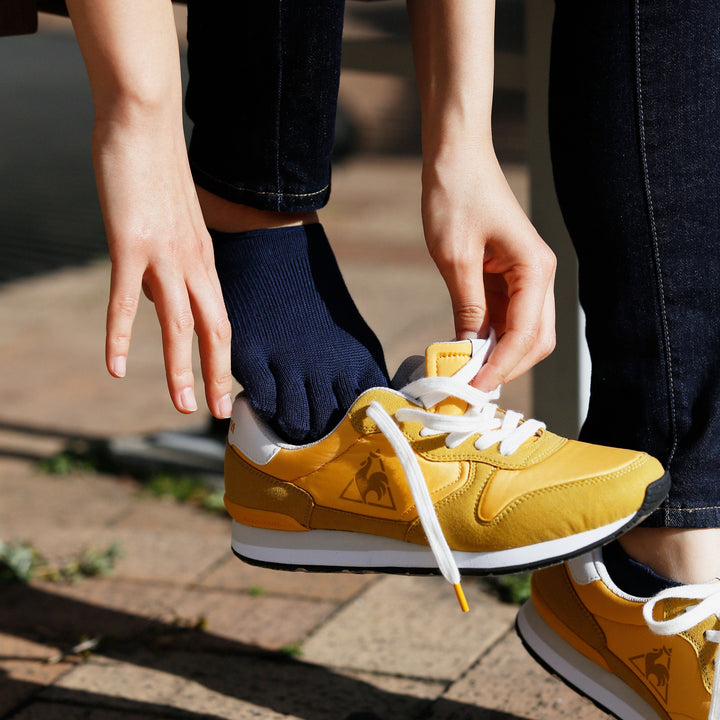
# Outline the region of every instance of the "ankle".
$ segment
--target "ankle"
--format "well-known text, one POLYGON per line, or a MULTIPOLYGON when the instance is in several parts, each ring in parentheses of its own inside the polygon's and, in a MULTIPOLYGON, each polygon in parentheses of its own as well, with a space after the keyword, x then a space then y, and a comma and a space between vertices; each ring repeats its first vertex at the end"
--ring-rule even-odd
POLYGON ((196 185, 196 190, 206 225, 210 228, 222 232, 233 233, 310 224, 319 222, 317 212, 310 212, 292 213, 261 210, 245 205, 231 202, 209 192, 196 185))
POLYGON ((702 583, 720 575, 720 558, 717 552, 717 548, 720 541, 720 528, 683 529, 675 528, 657 528, 639 527, 622 536, 619 541, 624 550, 630 557, 652 569, 655 573, 683 584, 702 583))

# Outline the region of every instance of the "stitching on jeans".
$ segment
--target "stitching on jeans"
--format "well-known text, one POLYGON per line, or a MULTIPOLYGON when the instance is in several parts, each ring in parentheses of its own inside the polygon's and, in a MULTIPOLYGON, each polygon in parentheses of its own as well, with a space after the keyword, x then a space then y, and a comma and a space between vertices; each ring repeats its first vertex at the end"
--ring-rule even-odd
POLYGON ((277 197, 308 197, 321 194, 327 191, 330 187, 329 183, 319 190, 307 193, 281 193, 266 191, 261 191, 241 186, 236 185, 221 179, 197 166, 193 162, 193 171, 201 173, 215 182, 232 189, 262 195, 269 195, 277 197))
MULTIPOLYGON (((677 446, 677 427, 675 401, 675 394, 672 367, 672 359, 662 276, 657 229, 655 220, 652 194, 650 184, 645 138, 645 131, 642 88, 640 22, 640 0, 635 0, 635 46, 636 54, 635 61, 638 109, 639 136, 646 197, 650 222, 656 277, 658 283, 665 355, 667 366, 668 387, 670 395, 669 401, 672 441, 667 463, 671 465, 677 446)), ((665 507, 665 515, 667 521, 669 508, 665 507)))
POLYGON ((666 514, 673 511, 684 511, 691 512, 705 510, 720 510, 720 506, 704 506, 700 507, 669 507, 665 509, 666 514))
POLYGON ((278 11, 278 69, 277 92, 276 121, 275 129, 276 133, 276 155, 275 159, 276 163, 276 196, 281 196, 280 175, 280 111, 282 100, 283 62, 282 54, 283 52, 283 43, 282 8, 283 0, 279 0, 277 5, 278 11))

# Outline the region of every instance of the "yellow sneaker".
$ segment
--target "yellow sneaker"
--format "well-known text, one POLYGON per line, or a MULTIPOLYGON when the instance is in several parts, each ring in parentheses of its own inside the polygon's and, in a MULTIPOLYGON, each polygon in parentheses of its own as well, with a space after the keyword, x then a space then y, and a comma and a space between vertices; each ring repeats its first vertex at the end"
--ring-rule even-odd
POLYGON ((561 565, 536 572, 532 580, 532 597, 519 611, 516 628, 526 647, 537 660, 579 692, 587 696, 601 708, 623 720, 717 720, 720 716, 720 699, 711 703, 717 645, 720 639, 720 583, 674 587, 663 591, 651 599, 629 596, 613 583, 602 560, 602 551, 598 549, 561 565))
POLYGON ((604 543, 636 524, 664 499, 670 482, 659 463, 646 454, 585 444, 565 439, 547 431, 543 424, 492 404, 500 392, 484 393, 467 384, 479 370, 490 349, 490 341, 465 341, 432 345, 426 352, 424 375, 399 389, 373 388, 360 395, 336 429, 317 442, 302 446, 286 445, 256 419, 242 395, 236 399, 228 440, 225 468, 225 504, 233 520, 233 552, 250 563, 286 569, 371 571, 407 573, 442 573, 455 587, 460 583, 459 570, 479 574, 510 572, 547 565, 604 543))

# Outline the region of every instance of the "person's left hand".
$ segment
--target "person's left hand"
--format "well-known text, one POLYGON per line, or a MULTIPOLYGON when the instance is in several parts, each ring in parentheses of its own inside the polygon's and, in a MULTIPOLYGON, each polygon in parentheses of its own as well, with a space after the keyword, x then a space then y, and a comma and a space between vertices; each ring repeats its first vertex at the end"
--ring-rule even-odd
POLYGON ((441 156, 426 156, 424 161, 422 208, 425 236, 429 251, 448 287, 453 309, 456 337, 460 339, 485 337, 491 327, 500 340, 472 384, 486 392, 519 376, 552 352, 555 342, 553 283, 556 263, 554 255, 535 230, 514 196, 493 153, 466 147, 453 149, 445 147, 441 156))

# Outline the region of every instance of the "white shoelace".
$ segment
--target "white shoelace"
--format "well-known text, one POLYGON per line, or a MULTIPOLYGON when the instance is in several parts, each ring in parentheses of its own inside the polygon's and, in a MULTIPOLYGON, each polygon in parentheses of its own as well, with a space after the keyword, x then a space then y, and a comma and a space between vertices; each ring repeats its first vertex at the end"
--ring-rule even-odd
POLYGON ((446 434, 445 445, 449 448, 456 447, 472 436, 478 436, 474 444, 478 450, 485 450, 500 442, 499 450, 502 455, 510 455, 546 425, 533 419, 524 421, 520 413, 500 410, 492 401, 499 397, 499 388, 489 393, 478 390, 468 384, 481 368, 490 347, 490 341, 473 341, 472 359, 452 377, 425 377, 410 383, 399 391, 419 408, 403 408, 397 411, 394 420, 376 400, 370 404, 367 413, 388 440, 401 464, 424 531, 440 572, 454 588, 463 612, 469 609, 462 590, 460 573, 452 552, 448 545, 437 517, 430 493, 412 447, 398 426, 397 422, 420 422, 423 426, 421 436, 446 434), (460 399, 468 404, 467 411, 461 415, 450 415, 428 412, 429 408, 450 397, 460 399))
MULTIPOLYGON (((687 631, 713 616, 720 618, 720 583, 708 583, 673 587, 662 591, 646 602, 643 608, 643 616, 649 628, 658 635, 673 635, 687 631), (700 600, 696 604, 689 606, 686 610, 675 617, 665 620, 654 620, 653 613, 655 606, 659 601, 670 598, 675 599, 700 600)), ((720 720, 720 692, 714 692, 720 681, 719 664, 716 657, 714 661, 713 690, 709 713, 708 720, 720 720)), ((709 630, 704 633, 704 638, 707 642, 720 643, 720 630, 709 630)))

